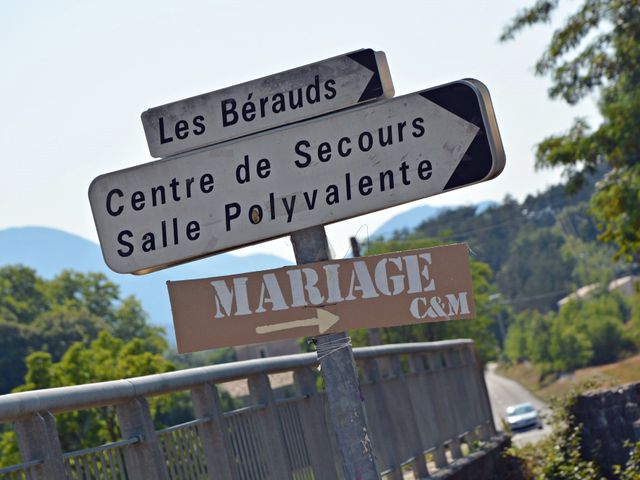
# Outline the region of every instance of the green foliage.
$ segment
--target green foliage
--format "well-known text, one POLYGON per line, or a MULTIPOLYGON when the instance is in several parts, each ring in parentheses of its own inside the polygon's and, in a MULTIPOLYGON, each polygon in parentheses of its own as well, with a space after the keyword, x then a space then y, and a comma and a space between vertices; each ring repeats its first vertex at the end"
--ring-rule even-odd
POLYGON ((502 204, 496 205, 477 213, 475 207, 462 207, 448 210, 418 226, 413 233, 397 232, 393 241, 422 241, 426 238, 437 238, 439 244, 464 241, 468 244, 475 259, 487 263, 496 274, 496 281, 502 295, 501 302, 507 304, 516 312, 532 309, 547 311, 556 309, 558 300, 578 287, 597 279, 626 274, 634 269, 632 265, 611 262, 611 257, 615 250, 597 241, 597 224, 590 214, 588 201, 595 189, 595 183, 605 172, 599 172, 598 176, 589 179, 587 187, 575 194, 568 196, 563 185, 552 187, 542 193, 528 196, 521 204, 507 196, 502 204))
POLYGON ((630 340, 634 343, 635 347, 640 350, 640 292, 636 292, 629 300, 630 310, 630 319, 627 325, 627 329, 630 340))
POLYGON ((525 326, 518 321, 516 316, 516 320, 509 327, 504 344, 504 353, 507 358, 515 362, 519 362, 524 361, 527 357, 528 352, 527 343, 529 337, 525 326))
POLYGON ((0 268, 0 317, 10 321, 14 321, 23 324, 28 324, 32 322, 38 314, 46 310, 47 304, 43 291, 43 280, 37 276, 36 272, 32 269, 18 265, 14 266, 7 266, 0 268))
POLYGON ((592 202, 593 212, 604 230, 600 238, 604 241, 614 242, 619 245, 618 256, 623 256, 629 260, 640 251, 640 241, 639 237, 640 227, 640 209, 638 205, 640 201, 640 164, 614 170, 601 184, 600 189, 593 198, 592 202))
MULTIPOLYGON (((166 358, 168 348, 162 329, 147 324, 147 317, 138 300, 132 297, 120 299, 118 287, 101 274, 66 271, 50 280, 41 279, 32 269, 20 266, 0 268, 0 366, 4 374, 0 377, 0 393, 24 391, 107 381, 172 371, 176 366, 166 358)), ((63 451, 72 451, 120 439, 120 434, 114 409, 110 407, 85 410, 55 415, 63 451)), ((184 392, 150 399, 150 408, 157 428, 178 424, 193 418, 189 394, 184 392)), ((20 462, 14 431, 0 427, 0 467, 20 462)), ((193 362, 207 365, 233 359, 233 349, 219 349, 193 362)), ((222 391, 220 395, 224 410, 231 410, 242 405, 222 391)), ((183 361, 182 366, 193 366, 183 361)))
POLYGON ((553 325, 553 315, 549 313, 544 315, 534 310, 520 315, 517 320, 521 320, 527 333, 526 342, 526 350, 521 354, 536 363, 545 364, 552 360, 551 354, 549 350, 551 334, 551 329, 553 325), (526 323, 522 320, 526 319, 526 323))
POLYGON ((87 345, 104 330, 125 343, 137 338, 144 350, 157 354, 165 352, 168 347, 162 329, 148 325, 147 318, 138 301, 132 297, 120 299, 118 286, 101 273, 84 273, 65 271, 50 280, 44 280, 32 269, 18 265, 0 268, 0 345, 1 349, 0 366, 5 373, 0 377, 0 393, 6 393, 21 383, 26 372, 25 357, 31 353, 41 351, 50 353, 52 362, 58 362, 69 348, 77 342, 87 345))
POLYGON ((549 314, 543 315, 536 311, 531 311, 529 318, 529 324, 527 327, 528 333, 526 345, 528 356, 534 363, 539 363, 544 364, 550 362, 552 358, 549 349, 551 333, 551 327, 553 323, 553 314, 549 314))
POLYGON ((52 367, 53 364, 51 355, 47 352, 34 352, 26 358, 27 372, 25 376, 25 384, 15 389, 14 391, 25 391, 39 389, 49 388, 55 384, 54 377, 54 373, 52 367))
MULTIPOLYGON (((570 409, 579 394, 587 390, 595 388, 596 384, 592 383, 583 385, 573 391, 565 399, 553 399, 552 404, 552 415, 547 421, 551 428, 551 434, 539 442, 521 447, 513 447, 508 450, 507 457, 511 460, 515 459, 520 461, 520 472, 524 473, 520 478, 543 480, 604 480, 595 462, 584 459, 581 453, 581 435, 582 427, 570 413, 570 409)), ((618 480, 640 480, 640 441, 634 444, 624 443, 629 449, 629 458, 625 466, 614 466, 614 474, 618 480)))
POLYGON ((145 350, 155 353, 159 353, 166 352, 168 345, 164 336, 164 330, 160 327, 149 325, 147 315, 144 311, 138 299, 132 296, 129 296, 120 301, 119 305, 113 310, 111 322, 108 327, 108 331, 114 336, 125 341, 136 339, 142 340, 145 350))
POLYGON ((21 463, 20 455, 18 447, 16 435, 13 431, 6 431, 0 435, 0 467, 13 465, 21 463))
POLYGON ((572 290, 572 282, 571 273, 575 267, 571 258, 564 260, 558 255, 565 242, 565 238, 556 228, 541 228, 534 230, 522 230, 508 248, 509 254, 498 274, 497 279, 501 291, 516 304, 518 309, 537 309, 543 311, 549 310, 554 307, 556 302, 572 290))
POLYGON ((588 461, 583 459, 579 449, 580 441, 580 430, 576 428, 557 431, 548 438, 536 444, 520 448, 511 448, 508 453, 512 456, 521 459, 527 466, 532 479, 547 480, 602 480, 598 467, 593 461, 588 461))
MULTIPOLYGON (((601 240, 617 243, 617 255, 631 260, 640 250, 640 109, 640 11, 637 0, 583 0, 579 7, 554 34, 549 45, 536 65, 536 74, 551 76, 552 84, 549 94, 553 98, 560 97, 570 104, 574 104, 591 93, 598 93, 602 123, 593 130, 584 119, 577 119, 566 133, 549 137, 538 144, 536 164, 538 168, 562 167, 572 189, 582 187, 588 175, 594 173, 600 164, 607 163, 611 170, 604 181, 600 182, 591 202, 592 210, 602 229, 601 240)), ((559 0, 538 0, 533 6, 519 13, 506 28, 501 38, 506 41, 527 26, 550 21, 552 12, 559 4, 559 0)))
POLYGON ((563 326, 554 323, 551 328, 549 352, 552 362, 552 366, 553 370, 561 372, 571 371, 589 364, 593 356, 592 344, 586 333, 578 329, 575 325, 563 326))
POLYGON ((509 251, 505 246, 510 244, 527 220, 523 213, 523 209, 512 197, 506 197, 501 205, 489 208, 476 215, 476 207, 461 207, 445 211, 436 217, 428 220, 417 227, 413 235, 409 237, 418 239, 431 238, 437 238, 440 244, 445 243, 464 242, 468 243, 477 257, 490 266, 493 271, 497 271, 504 262, 509 251))
POLYGON ((564 262, 573 265, 573 270, 571 273, 571 279, 574 285, 584 286, 594 284, 599 284, 604 285, 609 283, 617 272, 621 270, 617 264, 612 264, 611 258, 614 253, 613 250, 595 242, 587 242, 577 237, 567 236, 564 243, 561 248, 560 252, 564 262))
MULTIPOLYGON (((145 351, 143 341, 136 339, 126 342, 103 331, 88 345, 82 342, 76 342, 66 351, 59 362, 53 362, 51 354, 47 352, 35 352, 27 357, 26 362, 28 368, 23 385, 18 387, 13 391, 23 391, 106 381, 165 372, 174 370, 174 365, 164 359, 161 355, 145 351)), ((100 408, 60 414, 56 418, 62 446, 64 451, 71 451, 120 439, 114 408, 100 408)), ((181 404, 175 404, 165 399, 151 401, 152 413, 161 418, 181 417, 181 404), (173 410, 172 414, 167 413, 173 410)), ((5 433, 0 445, 7 445, 12 442, 9 433, 5 433)))
POLYGON ((561 330, 573 326, 587 336, 593 350, 593 356, 589 364, 600 364, 614 361, 625 352, 633 348, 629 337, 625 329, 624 323, 628 316, 628 306, 626 301, 617 295, 605 292, 593 298, 581 302, 573 301, 563 306, 560 310, 555 323, 561 330))
POLYGON ((49 352, 55 361, 59 360, 62 356, 73 343, 80 341, 87 343, 96 337, 100 331, 107 329, 107 324, 99 317, 82 308, 73 308, 69 304, 55 305, 49 310, 42 313, 32 322, 31 327, 35 334, 39 344, 38 348, 49 352))
POLYGON ((535 311, 529 311, 516 315, 507 335, 505 353, 509 359, 515 362, 526 359, 543 366, 543 371, 565 372, 589 365, 600 364, 614 361, 633 350, 632 336, 625 322, 630 316, 628 302, 620 296, 607 292, 603 292, 587 300, 567 302, 557 313, 550 312, 544 315, 535 311))
POLYGON ((395 239, 387 241, 381 240, 375 240, 369 243, 366 249, 366 256, 376 255, 393 252, 405 251, 436 246, 439 245, 437 241, 431 238, 411 238, 407 239, 395 239))
POLYGON ((614 473, 619 476, 619 480, 640 480, 640 441, 634 443, 627 442, 625 445, 630 449, 629 457, 624 468, 619 465, 614 465, 614 473))
POLYGON ((627 316, 626 312, 627 308, 626 302, 620 297, 615 295, 604 295, 584 304, 583 318, 590 319, 584 326, 592 341, 594 352, 593 363, 598 364, 606 363, 616 360, 624 351, 631 351, 633 347, 629 337, 625 330, 624 323, 627 316))
MULTIPOLYGON (((601 476, 597 467, 592 461, 587 461, 582 458, 580 451, 580 438, 581 426, 576 426, 570 415, 569 408, 581 390, 576 390, 564 400, 555 399, 552 403, 552 415, 547 421, 552 430, 550 435, 538 443, 519 448, 513 447, 508 452, 510 456, 521 459, 530 473, 531 478, 542 480, 601 480, 601 476)), ((585 385, 582 389, 590 387, 585 385)))
POLYGON ((51 281, 44 283, 44 291, 49 305, 64 305, 79 310, 85 310, 109 323, 113 323, 113 305, 119 298, 119 287, 111 281, 102 273, 89 273, 85 274, 69 270, 64 270, 51 281))
POLYGON ((554 313, 549 313, 543 314, 537 311, 533 310, 519 313, 514 318, 507 333, 504 352, 507 358, 514 362, 529 360, 535 363, 543 366, 543 373, 551 371, 553 359, 550 352, 550 347, 551 331, 554 319, 554 313))
POLYGON ((0 317, 0 371, 3 373, 0 376, 0 394, 9 392, 14 387, 21 383, 26 372, 26 367, 24 360, 30 350, 30 346, 33 345, 35 333, 30 327, 13 321, 3 321, 0 317))

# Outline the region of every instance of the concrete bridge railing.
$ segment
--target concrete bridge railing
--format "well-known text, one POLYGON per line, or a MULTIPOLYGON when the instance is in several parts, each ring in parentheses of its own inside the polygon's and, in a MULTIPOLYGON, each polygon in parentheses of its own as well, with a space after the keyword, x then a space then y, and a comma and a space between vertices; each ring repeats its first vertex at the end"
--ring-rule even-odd
MULTIPOLYGON (((14 424, 23 464, 0 469, 0 480, 17 479, 214 479, 333 480, 343 477, 334 452, 335 444, 323 393, 316 389, 317 354, 311 353, 225 364, 109 382, 12 394, 0 396, 0 424, 14 424), (115 407, 121 437, 120 441, 80 451, 62 452, 56 426, 55 414, 98 407, 115 407), (190 422, 155 431, 147 398, 190 390, 195 418, 190 422), (250 406, 228 412, 223 412, 216 384, 246 378, 250 397, 250 406), (276 400, 267 375, 287 371, 293 372, 296 395, 292 398, 276 400)), ((410 465, 417 479, 427 477, 431 469, 444 467, 495 433, 483 376, 470 339, 428 343, 390 345, 353 349, 361 376, 361 387, 375 451, 381 469, 387 478, 402 479, 402 467, 410 465)))

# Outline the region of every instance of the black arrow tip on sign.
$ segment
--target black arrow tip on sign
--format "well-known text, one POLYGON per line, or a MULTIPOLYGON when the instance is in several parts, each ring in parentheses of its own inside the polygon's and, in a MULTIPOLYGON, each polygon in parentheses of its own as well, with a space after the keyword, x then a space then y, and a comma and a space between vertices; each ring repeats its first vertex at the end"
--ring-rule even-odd
POLYGON ((377 63, 375 52, 371 49, 363 49, 348 55, 349 58, 373 72, 373 74, 369 82, 365 88, 358 102, 362 102, 376 98, 378 98, 383 95, 383 88, 377 63))
POLYGON ((422 92, 420 95, 461 118, 475 125, 480 129, 455 170, 445 186, 444 191, 478 182, 486 178, 492 171, 494 160, 487 136, 486 126, 483 117, 479 99, 477 94, 471 86, 465 83, 454 83, 422 92))

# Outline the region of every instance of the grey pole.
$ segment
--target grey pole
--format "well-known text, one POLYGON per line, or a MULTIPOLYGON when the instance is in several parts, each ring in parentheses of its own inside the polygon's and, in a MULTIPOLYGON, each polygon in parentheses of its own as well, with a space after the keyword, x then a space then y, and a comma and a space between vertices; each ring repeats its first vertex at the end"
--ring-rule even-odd
MULTIPOLYGON (((369 344, 372 346, 381 345, 380 332, 380 328, 369 328, 369 344)), ((361 256, 360 245, 355 237, 350 237, 350 241, 352 250, 352 254, 355 259, 361 256)))
MULTIPOLYGON (((350 345, 343 348, 336 348, 337 345, 347 345, 349 338, 345 332, 320 335, 316 338, 316 343, 330 415, 330 422, 336 436, 338 451, 346 480, 379 480, 380 476, 374 453, 371 434, 367 423, 364 402, 356 372, 353 354, 350 345)), ((290 236, 298 265, 331 259, 327 239, 323 225, 295 232, 290 236)))

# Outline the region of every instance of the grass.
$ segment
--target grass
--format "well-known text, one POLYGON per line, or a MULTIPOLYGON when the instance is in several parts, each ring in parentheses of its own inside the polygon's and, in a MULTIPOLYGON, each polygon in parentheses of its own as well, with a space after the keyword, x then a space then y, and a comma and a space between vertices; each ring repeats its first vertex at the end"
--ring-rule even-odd
POLYGON ((568 374, 542 376, 541 368, 530 363, 524 363, 511 366, 501 365, 498 369, 498 373, 519 382, 542 399, 548 402, 552 397, 563 398, 577 387, 586 383, 594 383, 603 388, 607 388, 631 382, 640 382, 640 355, 636 355, 614 363, 580 369, 568 374))

